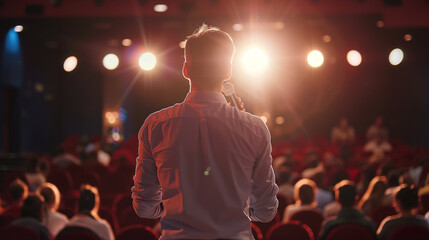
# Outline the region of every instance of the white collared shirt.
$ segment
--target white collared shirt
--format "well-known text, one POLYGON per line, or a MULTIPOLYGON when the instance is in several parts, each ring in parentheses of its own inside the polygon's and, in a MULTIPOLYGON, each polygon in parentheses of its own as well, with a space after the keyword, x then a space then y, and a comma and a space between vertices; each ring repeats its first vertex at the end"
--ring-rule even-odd
POLYGON ((250 226, 250 220, 268 222, 275 216, 278 204, 276 197, 278 191, 272 166, 270 135, 266 126, 260 118, 229 106, 221 93, 211 92, 190 92, 184 102, 154 113, 148 117, 139 132, 139 153, 132 191, 133 204, 137 214, 145 218, 161 218, 162 239, 213 239, 218 238, 241 239, 253 239, 250 226))

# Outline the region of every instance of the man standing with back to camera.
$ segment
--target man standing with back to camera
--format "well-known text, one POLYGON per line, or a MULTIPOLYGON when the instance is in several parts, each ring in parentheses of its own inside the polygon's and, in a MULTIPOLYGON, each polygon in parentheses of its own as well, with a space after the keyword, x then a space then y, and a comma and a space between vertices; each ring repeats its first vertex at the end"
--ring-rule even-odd
POLYGON ((190 81, 190 91, 183 102, 151 114, 146 120, 139 132, 139 152, 132 191, 133 205, 138 216, 145 218, 161 218, 162 239, 253 239, 250 221, 270 222, 277 212, 278 203, 276 196, 278 191, 272 166, 270 135, 266 126, 260 118, 228 105, 222 93, 223 82, 231 78, 232 59, 235 49, 232 39, 227 33, 203 24, 196 32, 187 38, 185 49, 185 61, 182 74, 190 81))

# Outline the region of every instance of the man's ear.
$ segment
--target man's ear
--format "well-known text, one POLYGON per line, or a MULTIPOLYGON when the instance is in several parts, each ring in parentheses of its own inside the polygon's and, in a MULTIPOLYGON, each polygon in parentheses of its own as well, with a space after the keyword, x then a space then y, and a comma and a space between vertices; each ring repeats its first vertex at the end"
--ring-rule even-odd
POLYGON ((182 72, 184 77, 189 80, 190 79, 188 71, 189 65, 189 63, 188 62, 184 62, 183 68, 182 72))

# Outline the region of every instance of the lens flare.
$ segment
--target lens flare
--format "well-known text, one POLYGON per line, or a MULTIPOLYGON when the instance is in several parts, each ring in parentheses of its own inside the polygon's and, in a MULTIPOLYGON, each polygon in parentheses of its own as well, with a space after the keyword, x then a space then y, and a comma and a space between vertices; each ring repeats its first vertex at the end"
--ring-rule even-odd
POLYGON ((323 64, 324 60, 324 56, 323 55, 320 51, 316 50, 314 50, 310 52, 307 57, 307 61, 310 66, 314 68, 318 68, 319 67, 323 64))
POLYGON ((23 31, 23 26, 22 25, 18 25, 14 27, 14 31, 18 33, 23 31))
POLYGON ((76 67, 78 63, 78 61, 76 57, 75 56, 71 56, 67 58, 64 62, 63 67, 66 72, 70 72, 73 71, 76 67))
POLYGON ((257 48, 252 48, 245 53, 243 57, 243 65, 246 71, 247 71, 254 74, 263 72, 266 68, 268 64, 268 59, 265 53, 261 50, 257 48))
POLYGON ((155 68, 157 61, 155 55, 149 52, 146 52, 141 55, 139 59, 139 65, 143 70, 148 71, 152 70, 155 68))

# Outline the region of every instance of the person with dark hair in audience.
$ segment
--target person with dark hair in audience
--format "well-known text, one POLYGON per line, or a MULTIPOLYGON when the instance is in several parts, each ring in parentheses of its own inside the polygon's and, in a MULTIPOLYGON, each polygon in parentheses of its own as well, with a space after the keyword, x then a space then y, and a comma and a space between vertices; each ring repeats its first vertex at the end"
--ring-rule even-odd
POLYGON ((367 190, 361 199, 358 205, 358 209, 360 209, 365 215, 369 216, 373 210, 380 206, 382 206, 390 203, 390 199, 385 195, 385 191, 387 188, 387 181, 386 177, 382 176, 375 176, 371 181, 367 190))
POLYGON ((98 191, 95 187, 88 185, 82 186, 78 203, 78 208, 79 212, 74 216, 70 220, 66 226, 77 226, 87 228, 91 230, 99 236, 103 240, 114 240, 113 232, 110 225, 106 220, 102 219, 98 216, 98 212, 100 201, 98 191))
POLYGON ((377 138, 380 138, 381 140, 385 140, 387 141, 389 136, 388 135, 388 131, 383 122, 384 122, 382 117, 380 116, 378 116, 375 121, 374 124, 369 127, 366 133, 367 140, 368 142, 373 140, 377 138))
POLYGON ((333 143, 344 144, 348 144, 352 143, 355 139, 355 131, 353 127, 349 126, 347 118, 343 117, 340 120, 339 125, 332 128, 331 133, 331 140, 333 143))
POLYGON ((43 217, 44 213, 43 208, 44 208, 43 197, 36 195, 29 195, 24 201, 21 210, 21 218, 18 219, 12 222, 13 225, 17 225, 24 226, 30 228, 36 232, 39 236, 41 240, 50 240, 51 237, 47 228, 42 225, 41 221, 43 217))
POLYGON ((282 195, 283 196, 288 200, 286 201, 291 201, 294 197, 294 187, 292 183, 291 184, 292 174, 292 169, 286 166, 280 166, 277 175, 279 191, 278 194, 282 195))
POLYGON ((44 217, 41 222, 48 228, 52 236, 55 237, 59 231, 63 229, 68 222, 68 217, 63 214, 57 212, 60 202, 61 195, 58 189, 54 184, 50 183, 46 183, 39 187, 38 192, 40 195, 44 197, 46 206, 45 207, 45 212, 44 217))
POLYGON ((331 217, 326 220, 323 224, 321 236, 321 240, 325 240, 330 231, 336 227, 346 223, 355 223, 366 227, 375 234, 376 228, 375 224, 358 210, 354 207, 356 200, 356 191, 355 184, 351 181, 347 180, 343 180, 339 183, 334 186, 335 196, 335 200, 342 206, 336 217, 331 217))
POLYGON ((25 199, 27 198, 28 194, 28 186, 20 179, 16 179, 16 180, 12 182, 9 186, 9 191, 10 197, 12 202, 8 205, 7 205, 2 214, 5 215, 11 216, 15 218, 19 218, 21 215, 21 208, 25 199))
POLYGON ((288 222, 294 214, 304 210, 312 210, 317 212, 321 212, 317 207, 315 199, 317 188, 316 184, 312 180, 304 178, 300 180, 295 184, 294 188, 294 192, 295 204, 288 205, 284 212, 283 222, 288 222))
POLYGON ((333 200, 332 193, 324 188, 325 184, 324 183, 324 178, 325 174, 323 170, 319 170, 321 171, 316 172, 312 178, 316 185, 317 186, 316 197, 317 208, 323 211, 325 207, 329 204, 333 202, 333 200))
POLYGON ((409 225, 419 225, 428 228, 428 222, 422 216, 415 214, 415 210, 417 209, 418 205, 418 197, 417 190, 412 186, 401 185, 395 195, 394 200, 394 205, 397 210, 399 214, 385 218, 381 223, 377 231, 380 240, 389 240, 393 233, 401 227, 409 225))

